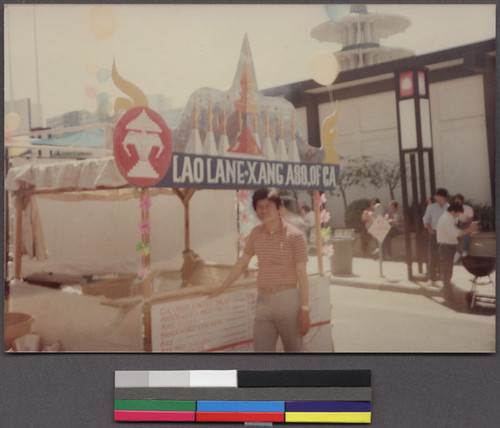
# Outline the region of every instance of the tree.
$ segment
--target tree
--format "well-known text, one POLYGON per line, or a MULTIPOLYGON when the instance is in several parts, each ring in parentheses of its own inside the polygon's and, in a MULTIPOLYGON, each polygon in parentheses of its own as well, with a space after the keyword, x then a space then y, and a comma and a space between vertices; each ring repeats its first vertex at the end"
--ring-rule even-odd
POLYGON ((387 159, 379 159, 373 160, 368 158, 365 164, 366 166, 365 175, 368 180, 368 182, 377 188, 381 188, 387 186, 389 190, 391 200, 395 199, 394 191, 400 182, 401 176, 400 164, 398 161, 387 159))
POLYGON ((361 156, 359 157, 340 157, 340 170, 336 188, 334 194, 342 197, 345 209, 347 206, 347 199, 346 192, 349 187, 359 185, 364 186, 366 178, 367 165, 370 159, 366 156, 361 156))

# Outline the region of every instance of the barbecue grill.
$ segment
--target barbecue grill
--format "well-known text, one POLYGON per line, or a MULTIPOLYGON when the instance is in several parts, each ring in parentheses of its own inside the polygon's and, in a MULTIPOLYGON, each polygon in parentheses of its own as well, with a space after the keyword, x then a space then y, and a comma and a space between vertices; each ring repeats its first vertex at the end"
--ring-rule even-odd
POLYGON ((468 256, 462 259, 462 263, 466 270, 473 275, 471 291, 470 295, 471 299, 470 306, 472 310, 476 302, 495 303, 496 299, 495 296, 480 294, 477 288, 479 286, 493 284, 491 276, 495 269, 495 257, 468 256), (487 279, 481 281, 480 279, 487 277, 487 279))

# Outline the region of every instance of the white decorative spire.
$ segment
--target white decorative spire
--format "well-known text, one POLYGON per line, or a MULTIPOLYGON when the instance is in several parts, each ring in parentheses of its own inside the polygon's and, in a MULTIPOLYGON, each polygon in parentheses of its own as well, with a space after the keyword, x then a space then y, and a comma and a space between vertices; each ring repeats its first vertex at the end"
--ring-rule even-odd
POLYGON ((266 159, 269 160, 275 160, 276 158, 274 149, 272 141, 270 136, 269 129, 269 117, 267 113, 266 112, 265 121, 265 137, 262 146, 262 150, 266 159))
POLYGON ((218 152, 219 156, 227 156, 227 152, 230 146, 227 134, 227 124, 226 111, 225 107, 223 107, 222 114, 222 118, 221 123, 222 129, 219 142, 218 152))
POLYGON ((292 162, 300 162, 300 155, 299 155, 297 143, 295 139, 295 120, 294 115, 292 112, 291 125, 291 140, 289 154, 289 160, 292 162))
POLYGON ((203 154, 203 147, 200 135, 197 126, 198 113, 197 112, 196 97, 194 101, 192 117, 193 117, 193 127, 188 141, 185 150, 188 153, 199 154, 203 154))
POLYGON ((211 107, 211 103, 209 100, 207 117, 208 121, 208 130, 205 139, 203 149, 203 153, 206 155, 217 156, 217 148, 214 135, 212 128, 212 124, 213 116, 211 107))
POLYGON ((285 162, 289 161, 289 156, 286 147, 284 139, 283 118, 281 114, 280 119, 280 134, 278 144, 276 151, 276 160, 280 161, 285 162))

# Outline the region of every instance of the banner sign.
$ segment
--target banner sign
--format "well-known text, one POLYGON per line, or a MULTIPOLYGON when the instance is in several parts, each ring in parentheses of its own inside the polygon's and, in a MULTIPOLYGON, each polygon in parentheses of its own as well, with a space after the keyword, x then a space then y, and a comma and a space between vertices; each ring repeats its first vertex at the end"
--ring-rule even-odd
POLYGON ((173 187, 220 189, 252 189, 266 187, 289 188, 309 190, 332 190, 336 187, 339 171, 339 165, 328 164, 271 161, 255 159, 246 159, 239 157, 221 157, 178 152, 174 152, 172 156, 172 162, 169 169, 163 179, 157 183, 155 187, 173 187))

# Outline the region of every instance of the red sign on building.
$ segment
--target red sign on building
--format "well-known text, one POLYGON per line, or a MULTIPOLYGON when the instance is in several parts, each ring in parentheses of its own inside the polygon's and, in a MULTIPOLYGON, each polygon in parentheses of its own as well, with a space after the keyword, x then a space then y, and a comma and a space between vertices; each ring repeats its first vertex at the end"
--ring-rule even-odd
POLYGON ((170 166, 172 159, 172 139, 170 131, 163 119, 157 112, 146 107, 136 107, 127 111, 116 124, 113 137, 113 147, 114 155, 118 169, 128 182, 143 187, 155 185, 164 177, 170 166))

